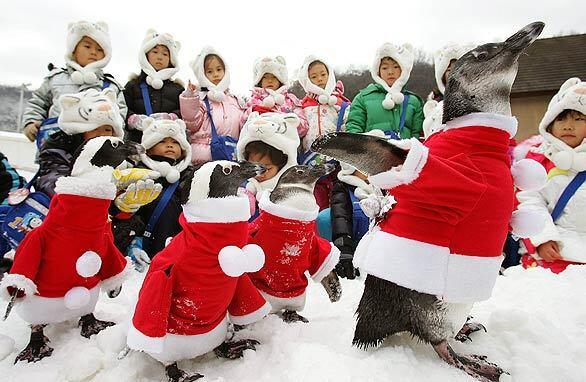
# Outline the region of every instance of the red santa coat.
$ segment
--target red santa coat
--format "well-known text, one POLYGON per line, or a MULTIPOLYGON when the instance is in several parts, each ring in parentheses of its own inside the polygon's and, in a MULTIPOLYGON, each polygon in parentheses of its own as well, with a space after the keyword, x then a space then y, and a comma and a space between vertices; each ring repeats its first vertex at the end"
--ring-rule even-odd
MULTIPOLYGON (((164 363, 193 358, 212 350, 226 339, 228 317, 234 324, 245 325, 258 321, 270 312, 270 306, 253 285, 245 272, 250 269, 250 254, 247 245, 247 221, 250 216, 248 199, 243 197, 229 197, 216 199, 208 199, 185 206, 179 221, 183 229, 152 261, 140 291, 127 343, 132 349, 145 351, 164 363), (229 253, 237 257, 226 261, 222 254, 229 253)), ((263 264, 257 262, 255 271, 263 264)))
POLYGON ((67 177, 59 179, 56 189, 57 194, 52 199, 48 214, 43 224, 28 233, 17 249, 11 272, 2 279, 1 293, 10 293, 14 286, 24 291, 24 299, 16 304, 16 311, 26 321, 32 324, 42 324, 60 322, 78 317, 93 312, 99 295, 100 287, 109 290, 116 288, 130 275, 131 268, 126 259, 114 245, 108 214, 109 205, 116 192, 114 184, 97 185, 82 179, 67 177))
POLYGON ((436 295, 448 302, 473 302, 489 298, 502 262, 502 251, 514 205, 514 193, 508 151, 509 138, 516 133, 516 119, 509 117, 485 113, 476 113, 450 121, 445 130, 430 137, 423 146, 413 144, 403 167, 369 177, 371 183, 390 190, 397 202, 378 228, 364 238, 357 249, 354 264, 368 273, 411 289, 436 295))
POLYGON ((249 274, 253 283, 263 294, 273 307, 273 311, 277 311, 281 308, 303 309, 305 298, 305 292, 308 282, 305 272, 307 271, 315 282, 319 282, 332 271, 339 259, 339 250, 329 242, 317 235, 316 224, 317 208, 313 211, 307 212, 272 203, 269 198, 270 192, 264 192, 258 205, 261 211, 259 216, 251 225, 249 243, 257 244, 262 248, 265 254, 265 263, 261 271, 249 274))

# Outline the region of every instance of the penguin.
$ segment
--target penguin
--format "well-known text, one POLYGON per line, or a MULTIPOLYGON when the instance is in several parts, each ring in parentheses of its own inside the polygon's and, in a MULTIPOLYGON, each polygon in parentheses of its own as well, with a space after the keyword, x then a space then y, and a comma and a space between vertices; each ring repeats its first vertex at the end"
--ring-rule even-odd
POLYGON ((334 269, 339 260, 340 252, 333 244, 317 235, 316 220, 319 209, 313 191, 317 180, 333 170, 333 166, 322 165, 313 167, 297 165, 288 169, 280 176, 273 191, 266 191, 261 195, 259 203, 260 215, 251 225, 249 242, 260 246, 266 254, 265 264, 262 269, 250 275, 251 280, 271 305, 271 312, 280 316, 286 323, 310 321, 296 312, 304 308, 306 297, 305 292, 308 282, 305 272, 309 273, 313 281, 320 282, 325 289, 331 302, 337 302, 341 296, 341 285, 334 269))
MULTIPOLYGON (((483 356, 457 354, 448 343, 465 321, 473 302, 489 298, 500 269, 502 247, 505 240, 514 206, 513 180, 507 148, 509 140, 516 133, 516 120, 511 117, 510 92, 516 75, 518 57, 542 32, 545 24, 536 22, 526 26, 503 42, 481 45, 463 55, 455 64, 448 81, 444 103, 442 131, 431 136, 423 144, 417 140, 387 141, 379 138, 335 132, 318 140, 312 145, 312 150, 350 164, 368 175, 371 184, 389 190, 397 202, 381 222, 362 239, 357 248, 354 263, 368 274, 363 295, 359 303, 353 345, 366 349, 381 344, 388 336, 405 331, 431 345, 442 360, 462 370, 479 381, 498 381, 503 370, 483 356)), ((482 326, 469 325, 464 331, 464 337, 482 326)))
POLYGON ((270 305, 252 284, 246 273, 259 271, 264 262, 264 253, 259 246, 247 243, 250 208, 248 197, 240 194, 239 187, 243 182, 260 174, 266 170, 263 166, 247 162, 214 161, 206 163, 196 170, 190 183, 181 198, 184 205, 179 220, 182 230, 167 246, 153 258, 140 291, 127 338, 127 346, 131 349, 145 352, 165 366, 165 372, 169 382, 181 382, 194 381, 204 376, 198 373, 190 374, 178 367, 177 362, 186 359, 191 359, 212 351, 219 357, 230 359, 240 358, 247 349, 255 350, 260 343, 253 339, 227 340, 229 324, 238 325, 248 325, 261 319, 270 312, 270 305))
POLYGON ((88 338, 115 323, 96 319, 93 313, 101 289, 107 291, 110 297, 116 297, 124 280, 130 275, 131 269, 126 259, 114 246, 110 229, 108 210, 111 201, 117 195, 113 174, 114 169, 128 166, 127 158, 139 155, 140 146, 134 143, 125 143, 115 137, 96 137, 85 143, 77 153, 71 175, 57 180, 56 194, 52 201, 45 221, 30 231, 17 249, 10 273, 5 276, 0 284, 0 292, 16 303, 15 308, 20 317, 31 325, 30 343, 17 356, 15 362, 22 361, 35 362, 52 354, 53 350, 48 344, 49 340, 43 332, 46 325, 61 322, 80 317, 81 335, 88 338))

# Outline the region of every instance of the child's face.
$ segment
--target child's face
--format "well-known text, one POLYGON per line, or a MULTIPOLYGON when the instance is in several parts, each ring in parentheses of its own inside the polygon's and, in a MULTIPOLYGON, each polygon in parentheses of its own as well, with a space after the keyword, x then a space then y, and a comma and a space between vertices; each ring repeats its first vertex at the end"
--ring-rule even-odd
POLYGON ((453 59, 452 59, 449 64, 444 73, 442 80, 445 86, 447 84, 447 80, 450 73, 454 64, 457 60, 453 59))
POLYGON ((320 88, 325 89, 329 76, 328 71, 325 65, 321 63, 315 63, 308 71, 308 76, 311 82, 320 88))
POLYGON ((93 130, 86 132, 83 133, 84 140, 86 141, 93 138, 101 136, 113 136, 114 132, 114 130, 112 126, 108 125, 103 125, 93 130))
POLYGON ((168 68, 170 63, 170 53, 168 48, 164 45, 157 45, 147 52, 147 59, 148 61, 156 71, 160 71, 160 70, 168 68))
POLYGON ((379 68, 379 76, 386 82, 388 86, 392 86, 394 83, 400 76, 402 72, 401 68, 396 61, 389 57, 384 57, 381 61, 379 68))
POLYGON ((260 82, 261 89, 262 88, 267 89, 267 88, 275 91, 279 89, 281 86, 281 84, 277 77, 270 73, 265 73, 262 78, 260 82))
POLYGON ((562 117, 558 117, 553 123, 551 134, 561 140, 569 146, 573 148, 578 147, 586 137, 586 117, 584 114, 577 112, 571 112, 562 117))
POLYGON ((213 57, 208 60, 205 60, 204 70, 207 78, 215 85, 219 84, 223 78, 225 74, 225 70, 224 65, 215 57, 213 57))
POLYGON ((163 157, 174 160, 181 158, 182 154, 182 150, 180 145, 174 138, 167 137, 149 149, 147 151, 147 155, 154 155, 163 157))
POLYGON ((262 182, 270 179, 274 177, 279 171, 279 167, 273 164, 268 155, 263 155, 259 153, 250 153, 248 159, 249 161, 254 162, 260 163, 266 167, 266 171, 262 174, 255 177, 256 181, 262 182))
POLYGON ((89 64, 100 60, 105 57, 105 53, 102 47, 94 40, 88 36, 84 36, 79 42, 76 46, 73 52, 73 57, 74 61, 78 63, 82 68, 89 64))

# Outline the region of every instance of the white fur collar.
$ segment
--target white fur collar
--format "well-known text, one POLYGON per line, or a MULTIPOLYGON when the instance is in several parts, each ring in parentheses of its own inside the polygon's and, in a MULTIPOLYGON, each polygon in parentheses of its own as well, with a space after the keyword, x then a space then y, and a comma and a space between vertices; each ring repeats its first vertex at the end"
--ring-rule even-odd
POLYGON ((517 119, 514 117, 491 113, 472 113, 467 115, 456 118, 450 121, 445 124, 444 130, 454 129, 473 126, 481 126, 493 128, 504 131, 509 133, 510 137, 514 137, 517 131, 517 119))
POLYGON ((56 194, 65 194, 76 195, 101 199, 113 200, 116 196, 116 185, 110 181, 106 181, 100 177, 77 177, 69 176, 67 177, 61 177, 57 180, 55 190, 56 194))
POLYGON ((262 193, 259 203, 259 208, 271 214, 285 219, 289 219, 303 221, 312 221, 316 219, 320 208, 316 205, 311 211, 305 211, 287 206, 282 205, 278 205, 270 201, 270 190, 262 193))
POLYGON ((250 218, 250 204, 248 198, 244 196, 231 196, 222 198, 209 198, 189 203, 183 206, 183 212, 185 217, 188 222, 215 223, 230 223, 246 221, 250 218))

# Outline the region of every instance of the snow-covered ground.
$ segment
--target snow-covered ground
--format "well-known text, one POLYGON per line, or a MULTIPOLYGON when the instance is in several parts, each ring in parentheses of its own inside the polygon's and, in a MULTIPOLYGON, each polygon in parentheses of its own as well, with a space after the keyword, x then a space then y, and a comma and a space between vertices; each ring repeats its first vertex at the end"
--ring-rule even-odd
MULTIPOLYGON (((381 348, 366 352, 350 346, 355 322, 353 315, 362 292, 363 280, 353 281, 343 280, 343 296, 340 302, 331 304, 320 284, 314 284, 309 287, 307 307, 303 313, 310 320, 309 324, 286 324, 273 315, 237 334, 262 341, 256 352, 247 351, 244 358, 234 361, 217 359, 211 354, 180 364, 186 371, 203 373, 208 381, 337 381, 471 381, 467 375, 443 363, 429 346, 418 342, 406 334, 390 338, 381 348)), ((512 374, 502 376, 500 381, 586 381, 586 267, 570 267, 564 274, 554 275, 542 269, 523 270, 518 267, 507 270, 505 276, 499 277, 492 298, 473 307, 473 316, 487 327, 488 333, 481 332, 472 334, 473 342, 453 344, 456 350, 463 353, 484 354, 512 374)), ((98 381, 165 381, 163 367, 145 354, 133 352, 120 361, 117 356, 124 345, 125 322, 129 320, 142 279, 140 274, 124 286, 121 296, 111 300, 104 295, 98 304, 96 316, 121 323, 88 340, 80 336, 76 323, 64 323, 45 330, 55 350, 52 356, 34 364, 12 364, 16 355, 28 342, 29 333, 27 325, 13 312, 6 322, 0 322, 0 333, 13 338, 15 342, 0 339, 0 380, 5 382, 98 381)))

